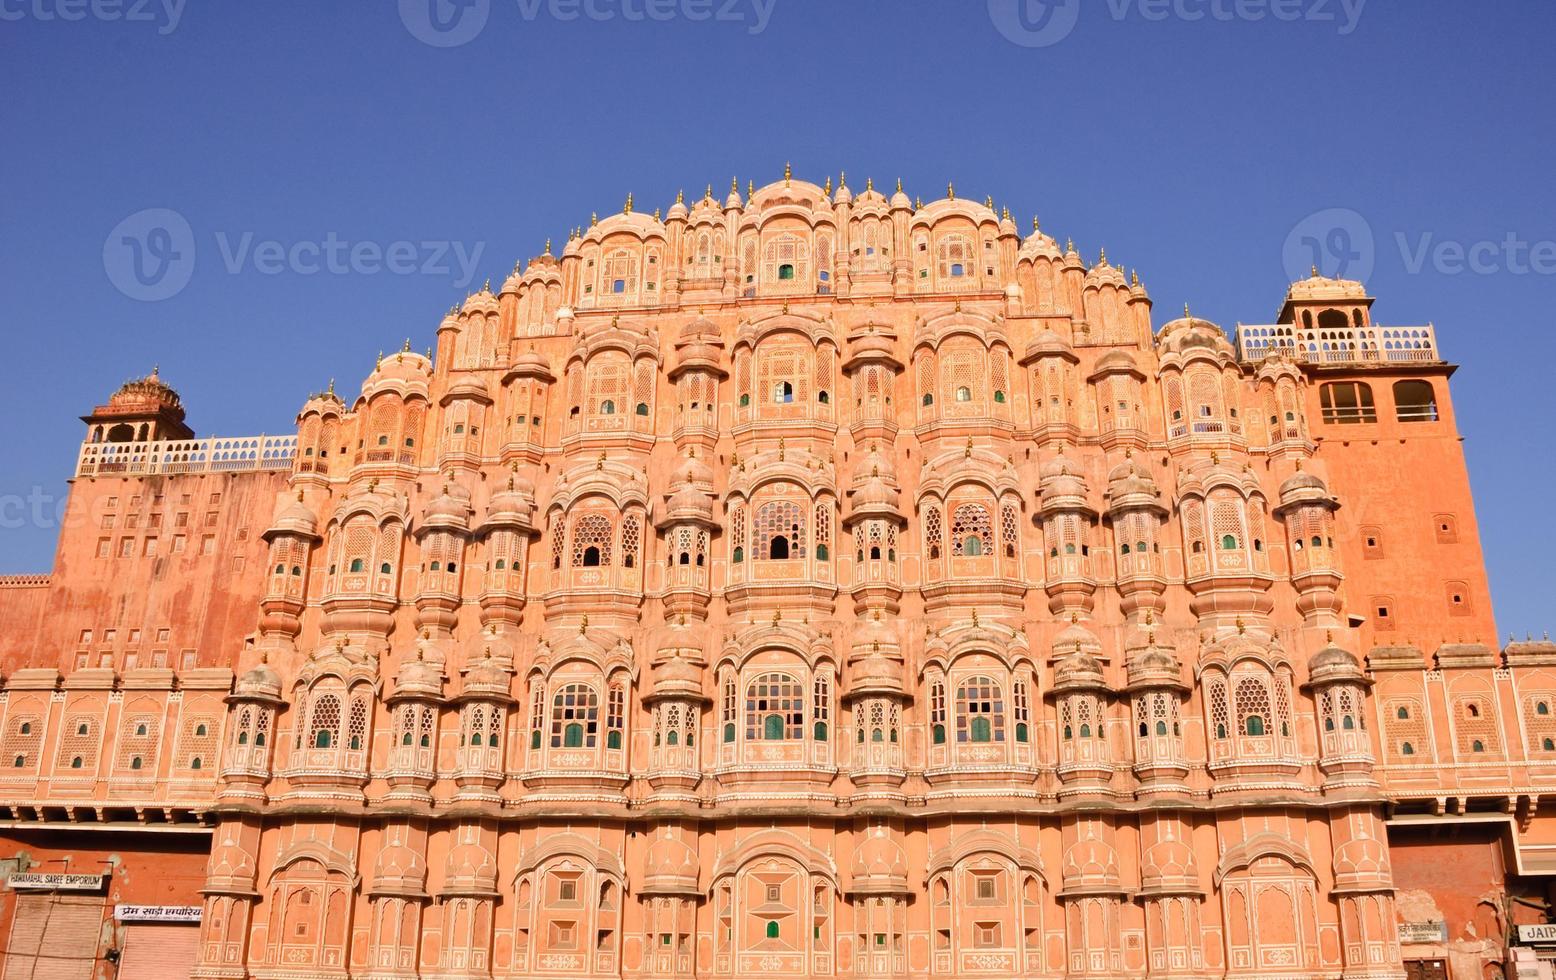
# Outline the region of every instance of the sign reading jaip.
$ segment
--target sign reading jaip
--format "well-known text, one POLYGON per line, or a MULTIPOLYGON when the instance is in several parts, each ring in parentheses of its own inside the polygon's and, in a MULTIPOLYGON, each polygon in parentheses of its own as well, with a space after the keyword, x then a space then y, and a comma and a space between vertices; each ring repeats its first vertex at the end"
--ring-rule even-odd
POLYGON ((1556 944, 1556 922, 1547 924, 1527 925, 1518 925, 1517 930, 1518 940, 1522 943, 1545 945, 1556 944))
POLYGON ((35 889, 81 891, 92 891, 104 887, 106 875, 100 874, 27 873, 13 872, 7 878, 8 886, 13 889, 35 889))
POLYGON ((202 918, 202 906, 170 906, 117 904, 115 908, 115 919, 121 922, 149 922, 198 924, 202 918))

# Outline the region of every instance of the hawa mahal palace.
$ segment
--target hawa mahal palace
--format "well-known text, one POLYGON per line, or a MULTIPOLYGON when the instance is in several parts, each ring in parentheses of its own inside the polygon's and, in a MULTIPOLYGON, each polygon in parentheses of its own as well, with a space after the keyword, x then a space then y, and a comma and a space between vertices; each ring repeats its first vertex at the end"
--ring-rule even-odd
POLYGON ((0 580, 0 977, 4 980, 502 980, 522 978, 1511 978, 1521 926, 1545 923, 1556 849, 1545 789, 1556 799, 1556 645, 1532 640, 1499 646, 1444 356, 1432 328, 1380 326, 1363 284, 1317 275, 1290 286, 1271 324, 1223 329, 1187 313, 1158 326, 1140 279, 953 191, 933 202, 786 177, 768 186, 595 220, 442 317, 433 351, 382 355, 358 390, 312 395, 285 438, 197 438, 175 391, 156 374, 127 384, 89 414, 53 573, 0 580))

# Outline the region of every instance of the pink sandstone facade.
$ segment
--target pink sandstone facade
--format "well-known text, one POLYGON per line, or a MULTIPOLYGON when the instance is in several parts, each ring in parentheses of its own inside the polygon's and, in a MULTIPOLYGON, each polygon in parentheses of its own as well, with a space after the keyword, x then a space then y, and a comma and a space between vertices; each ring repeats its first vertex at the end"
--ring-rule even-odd
POLYGON ((1508 977, 1515 924, 1545 921, 1556 828, 1539 803, 1556 784, 1556 645, 1514 642, 1500 651, 1444 362, 1431 327, 1381 327, 1362 284, 1316 276, 1291 286, 1274 324, 1224 331, 1188 314, 1157 328, 1140 280, 954 193, 931 203, 786 178, 769 186, 592 222, 442 318, 434 352, 382 355, 358 392, 310 397, 290 438, 196 439, 175 394, 157 375, 128 384, 90 416, 53 575, 0 581, 0 864, 14 879, 0 897, 5 979, 192 976, 206 980, 843 977, 1070 978, 1508 977))

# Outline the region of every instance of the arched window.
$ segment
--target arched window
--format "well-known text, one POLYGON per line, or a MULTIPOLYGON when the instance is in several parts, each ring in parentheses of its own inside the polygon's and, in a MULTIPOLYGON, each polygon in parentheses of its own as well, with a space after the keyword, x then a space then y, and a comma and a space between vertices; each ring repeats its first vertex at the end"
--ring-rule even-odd
POLYGON ((552 704, 551 733, 551 748, 594 748, 597 744, 599 715, 598 695, 594 689, 585 684, 573 683, 565 686, 554 696, 552 704))
POLYGON ((778 278, 783 281, 795 280, 795 265, 786 263, 779 266, 778 271, 778 278))
POLYGON ((946 728, 945 686, 941 681, 937 680, 930 685, 930 717, 933 743, 937 745, 945 744, 947 735, 946 728))
POLYGON ((615 415, 615 404, 613 400, 608 399, 601 402, 600 407, 600 414, 605 415, 615 415))
POLYGON ((747 740, 797 740, 802 738, 804 719, 804 695, 802 685, 791 675, 775 672, 761 675, 748 685, 746 696, 747 740))
POLYGON ((612 564, 611 553, 612 523, 607 517, 597 514, 588 514, 578 518, 573 529, 573 558, 572 563, 574 567, 593 567, 608 566, 612 564))
POLYGON ((787 381, 776 382, 773 391, 773 401, 778 404, 786 404, 793 403, 794 399, 794 388, 792 383, 787 381))
POLYGON ((970 387, 960 386, 955 389, 955 400, 960 403, 970 402, 972 400, 970 387))
POLYGON ((830 716, 830 685, 828 677, 824 674, 820 674, 815 678, 813 694, 813 739, 818 742, 826 742, 828 738, 828 724, 830 716))
POLYGON ((980 504, 963 504, 957 508, 953 515, 952 528, 952 540, 953 554, 958 556, 975 557, 993 553, 993 541, 991 517, 987 508, 980 504))
POLYGON ((757 552, 757 559, 782 560, 804 557, 804 528, 802 511, 797 503, 789 501, 773 501, 762 506, 757 512, 755 521, 757 552))
POLYGON ((1003 742, 1005 738, 1005 708, 1002 689, 995 681, 986 677, 972 677, 963 682, 957 693, 957 731, 959 743, 978 742, 1003 742))
POLYGON ((1245 677, 1235 686, 1235 698, 1237 715, 1243 734, 1252 737, 1259 737, 1268 734, 1270 722, 1270 696, 1268 687, 1262 680, 1251 677, 1245 677))
POLYGON ((1401 422, 1435 422, 1439 420, 1438 409, 1433 386, 1430 382, 1422 380, 1408 380, 1395 383, 1393 387, 1397 418, 1401 422))
POLYGON ((335 743, 341 721, 341 705, 339 699, 333 694, 324 694, 314 703, 311 716, 312 744, 316 749, 328 749, 335 743))

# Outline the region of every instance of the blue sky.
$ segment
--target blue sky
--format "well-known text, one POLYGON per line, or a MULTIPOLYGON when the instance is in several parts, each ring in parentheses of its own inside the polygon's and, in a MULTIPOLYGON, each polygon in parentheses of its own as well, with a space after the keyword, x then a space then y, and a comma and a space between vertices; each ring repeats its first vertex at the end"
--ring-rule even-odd
POLYGON ((1331 251, 1365 269, 1385 324, 1436 323, 1446 355, 1462 365, 1455 388, 1502 631, 1539 631, 1556 622, 1541 556, 1556 552, 1548 378, 1556 356, 1549 311, 1556 276, 1556 197, 1551 172, 1554 6, 1542 0, 1469 3, 1438 0, 1172 0, 1076 0, 1017 11, 1017 0, 540 0, 438 0, 447 33, 429 28, 429 1, 231 3, 200 0, 0 0, 0 146, 0 312, 13 374, 0 391, 0 573, 47 570, 58 530, 15 502, 36 493, 63 496, 87 411, 126 378, 160 363, 202 434, 286 433, 303 399, 333 377, 353 390, 381 348, 430 346, 440 314, 476 286, 633 193, 641 210, 670 204, 677 190, 777 179, 789 160, 800 177, 903 178, 909 193, 934 198, 954 179, 959 194, 1009 205, 1024 230, 1037 213, 1048 231, 1141 271, 1163 321, 1184 304, 1226 326, 1272 320, 1307 231, 1314 213, 1345 209, 1331 251), (145 209, 172 209, 188 223, 194 258, 174 296, 139 301, 122 259, 104 260, 111 231, 145 209), (307 245, 341 242, 336 272, 307 245), (389 249, 401 241, 393 266, 351 249, 389 249))

